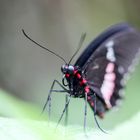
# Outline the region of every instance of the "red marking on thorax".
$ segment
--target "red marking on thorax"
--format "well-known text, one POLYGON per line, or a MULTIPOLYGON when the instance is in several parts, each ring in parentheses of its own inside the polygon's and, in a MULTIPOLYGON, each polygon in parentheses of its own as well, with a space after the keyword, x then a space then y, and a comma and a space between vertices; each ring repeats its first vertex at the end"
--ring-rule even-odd
POLYGON ((87 94, 87 99, 91 106, 92 107, 94 107, 94 103, 91 99, 91 96, 89 95, 88 94, 90 92, 90 88, 87 84, 87 80, 82 77, 80 73, 79 74, 77 70, 74 70, 74 74, 79 81, 80 86, 83 86, 84 87, 84 91, 86 95, 87 94))
POLYGON ((86 84, 88 82, 84 79, 83 78, 81 82, 84 84, 86 84))
POLYGON ((65 74, 65 76, 67 79, 70 75, 71 74, 65 74))
POLYGON ((87 81, 84 79, 83 78, 80 82, 81 87, 82 85, 86 85, 87 81))
POLYGON ((74 70, 74 76, 77 72, 77 70, 74 70))
POLYGON ((79 80, 81 77, 81 76, 78 72, 76 75, 79 80))

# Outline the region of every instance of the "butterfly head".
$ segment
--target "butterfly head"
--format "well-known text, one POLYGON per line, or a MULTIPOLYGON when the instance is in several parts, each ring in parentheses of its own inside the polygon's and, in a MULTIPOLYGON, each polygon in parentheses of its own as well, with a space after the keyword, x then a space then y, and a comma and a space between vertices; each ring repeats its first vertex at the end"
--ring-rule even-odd
POLYGON ((62 65, 61 70, 63 74, 72 74, 74 71, 74 66, 65 64, 66 65, 62 65))

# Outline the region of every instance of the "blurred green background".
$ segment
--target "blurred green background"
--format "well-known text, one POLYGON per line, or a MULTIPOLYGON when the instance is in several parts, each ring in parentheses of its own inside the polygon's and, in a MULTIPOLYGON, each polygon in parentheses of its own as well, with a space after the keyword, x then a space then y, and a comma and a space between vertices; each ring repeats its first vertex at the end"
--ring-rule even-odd
MULTIPOLYGON (((140 19, 139 15, 140 11, 140 0, 65 0, 0 0, 0 87, 8 92, 12 95, 28 103, 34 104, 42 109, 47 97, 47 94, 54 79, 61 81, 62 76, 60 68, 63 62, 51 54, 41 49, 24 37, 21 31, 23 29, 36 41, 63 56, 68 61, 77 48, 80 37, 83 32, 87 32, 87 37, 82 48, 76 58, 86 46, 92 40, 105 29, 111 25, 121 22, 129 22, 137 28, 140 28, 140 19)), ((101 126, 106 129, 113 129, 118 125, 130 119, 140 111, 140 104, 139 100, 140 96, 140 89, 139 85, 140 81, 140 67, 139 65, 129 81, 125 90, 125 99, 121 107, 117 112, 111 111, 107 114, 104 120, 100 121, 101 126)), ((83 125, 84 101, 81 99, 72 99, 69 108, 69 124, 79 125, 83 125)), ((52 120, 57 122, 64 106, 65 95, 61 93, 59 94, 54 94, 52 98, 52 120)), ((93 127, 95 123, 92 112, 89 107, 88 112, 88 126, 93 127)))

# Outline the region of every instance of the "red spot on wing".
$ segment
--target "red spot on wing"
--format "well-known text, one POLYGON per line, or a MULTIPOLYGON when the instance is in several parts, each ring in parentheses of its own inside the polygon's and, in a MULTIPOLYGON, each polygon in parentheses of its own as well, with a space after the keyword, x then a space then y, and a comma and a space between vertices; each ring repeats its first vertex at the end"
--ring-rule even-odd
POLYGON ((91 100, 91 97, 89 96, 86 98, 89 100, 91 100))
POLYGON ((94 105, 94 102, 92 101, 91 100, 90 104, 93 108, 94 105))
POLYGON ((104 113, 102 112, 97 112, 97 114, 102 120, 104 117, 104 113))
POLYGON ((89 90, 89 86, 87 86, 84 88, 86 93, 89 93, 90 89, 89 90))

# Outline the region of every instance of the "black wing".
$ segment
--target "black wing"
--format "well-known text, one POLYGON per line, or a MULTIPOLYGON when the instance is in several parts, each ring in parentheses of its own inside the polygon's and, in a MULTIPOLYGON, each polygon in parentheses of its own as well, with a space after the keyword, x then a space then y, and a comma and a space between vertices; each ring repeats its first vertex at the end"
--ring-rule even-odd
MULTIPOLYGON (((90 44, 79 58, 75 64, 81 67, 85 75, 86 80, 87 80, 90 87, 97 95, 97 105, 96 109, 97 113, 101 118, 105 111, 114 106, 117 104, 117 101, 122 98, 121 92, 129 75, 129 74, 134 68, 138 61, 140 52, 140 33, 136 30, 130 26, 126 24, 119 24, 112 27, 102 34, 90 44)), ((95 101, 94 96, 91 95, 91 99, 95 101)), ((90 100, 89 102, 90 106, 94 109, 94 107, 90 104, 90 100)))

